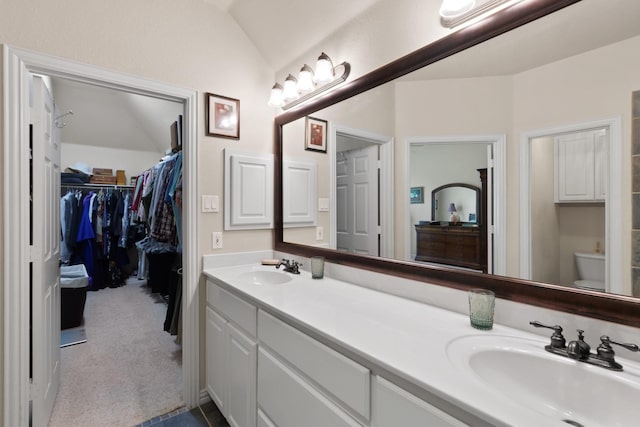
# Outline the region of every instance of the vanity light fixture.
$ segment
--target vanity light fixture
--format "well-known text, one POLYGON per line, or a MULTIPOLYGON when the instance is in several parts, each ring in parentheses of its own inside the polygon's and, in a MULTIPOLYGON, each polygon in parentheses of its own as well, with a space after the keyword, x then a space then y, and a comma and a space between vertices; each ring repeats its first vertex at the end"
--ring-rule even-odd
POLYGON ((463 24, 470 24, 476 22, 524 0, 443 0, 440 10, 441 23, 444 27, 449 28, 457 27, 463 24))
POLYGON ((306 101, 328 90, 345 81, 350 73, 350 65, 347 61, 334 66, 330 58, 326 53, 322 52, 317 61, 315 70, 305 63, 300 70, 296 79, 291 73, 286 78, 284 84, 275 83, 271 90, 271 95, 267 105, 278 108, 286 110, 306 101))

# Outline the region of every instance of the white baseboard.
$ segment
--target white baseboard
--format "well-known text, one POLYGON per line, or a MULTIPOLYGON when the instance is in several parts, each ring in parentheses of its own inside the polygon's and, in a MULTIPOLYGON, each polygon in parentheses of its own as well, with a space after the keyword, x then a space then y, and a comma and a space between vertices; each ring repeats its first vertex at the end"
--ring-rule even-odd
POLYGON ((205 388, 200 391, 199 401, 199 405, 201 406, 206 404, 212 400, 209 395, 205 388))

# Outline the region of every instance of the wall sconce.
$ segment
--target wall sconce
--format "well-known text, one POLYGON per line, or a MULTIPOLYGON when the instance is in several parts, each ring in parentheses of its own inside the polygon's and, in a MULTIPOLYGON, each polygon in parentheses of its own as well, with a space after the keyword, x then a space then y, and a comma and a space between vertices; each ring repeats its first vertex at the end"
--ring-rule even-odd
POLYGON ((476 22, 524 0, 443 0, 440 10, 441 24, 447 28, 453 28, 461 25, 465 23, 476 22))
POLYGON ((297 77, 289 74, 282 85, 275 83, 271 90, 271 95, 267 105, 273 107, 279 107, 286 110, 306 101, 331 88, 345 81, 350 73, 350 65, 347 61, 334 66, 329 56, 323 52, 318 58, 316 65, 315 70, 305 63, 300 70, 297 77))

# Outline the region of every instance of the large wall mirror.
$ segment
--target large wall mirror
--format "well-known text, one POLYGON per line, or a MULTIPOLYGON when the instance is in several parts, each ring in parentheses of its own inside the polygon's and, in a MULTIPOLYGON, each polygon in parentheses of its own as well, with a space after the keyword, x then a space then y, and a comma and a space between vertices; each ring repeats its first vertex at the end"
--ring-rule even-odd
MULTIPOLYGON (((636 0, 594 1, 564 0, 530 0, 508 9, 479 25, 467 27, 347 84, 326 97, 277 116, 275 125, 276 175, 276 249, 305 256, 321 254, 334 262, 462 289, 480 286, 495 290, 499 297, 630 325, 640 326, 640 299, 635 297, 631 277, 631 183, 629 155, 631 151, 631 92, 640 89, 640 25, 640 3, 636 0), (453 266, 416 262, 415 224, 431 219, 431 191, 452 182, 483 188, 477 170, 489 169, 485 193, 481 195, 487 204, 489 274, 453 266), (316 165, 318 209, 314 224, 283 225, 283 200, 281 164, 285 161, 311 162, 316 165), (570 180, 561 185, 570 193, 585 183, 570 181, 584 171, 568 170, 558 161, 570 152, 592 160, 591 174, 599 175, 607 188, 589 199, 571 200, 558 195, 559 174, 570 180), (328 121, 328 152, 304 151, 305 126, 308 116, 328 121), (600 265, 602 288, 581 286, 575 253, 597 253, 600 265), (373 177, 364 185, 355 178, 356 172, 373 177), (355 231, 360 241, 350 244, 349 234, 355 231), (585 144, 590 144, 592 152, 585 154, 585 144)), ((465 222, 478 218, 477 208, 466 203, 465 222)))

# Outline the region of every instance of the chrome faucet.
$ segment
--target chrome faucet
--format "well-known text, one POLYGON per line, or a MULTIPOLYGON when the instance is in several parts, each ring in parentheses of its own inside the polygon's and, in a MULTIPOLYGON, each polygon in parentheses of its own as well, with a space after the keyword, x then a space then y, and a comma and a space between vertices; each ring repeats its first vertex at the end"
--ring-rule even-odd
POLYGON ((560 325, 550 326, 544 325, 536 321, 529 322, 532 326, 546 328, 554 330, 550 344, 545 346, 545 350, 551 353, 615 371, 623 371, 623 366, 614 360, 615 353, 611 346, 613 344, 620 346, 630 351, 635 352, 640 351, 640 347, 636 344, 620 343, 611 340, 608 336, 604 335, 600 337, 601 343, 596 349, 596 353, 592 353, 589 344, 584 341, 584 330, 577 330, 578 334, 577 340, 571 341, 565 346, 566 341, 562 333, 563 329, 560 325))
POLYGON ((302 265, 294 260, 292 260, 283 259, 274 267, 278 270, 280 266, 285 266, 284 270, 285 272, 289 272, 293 274, 300 274, 299 267, 302 265))

